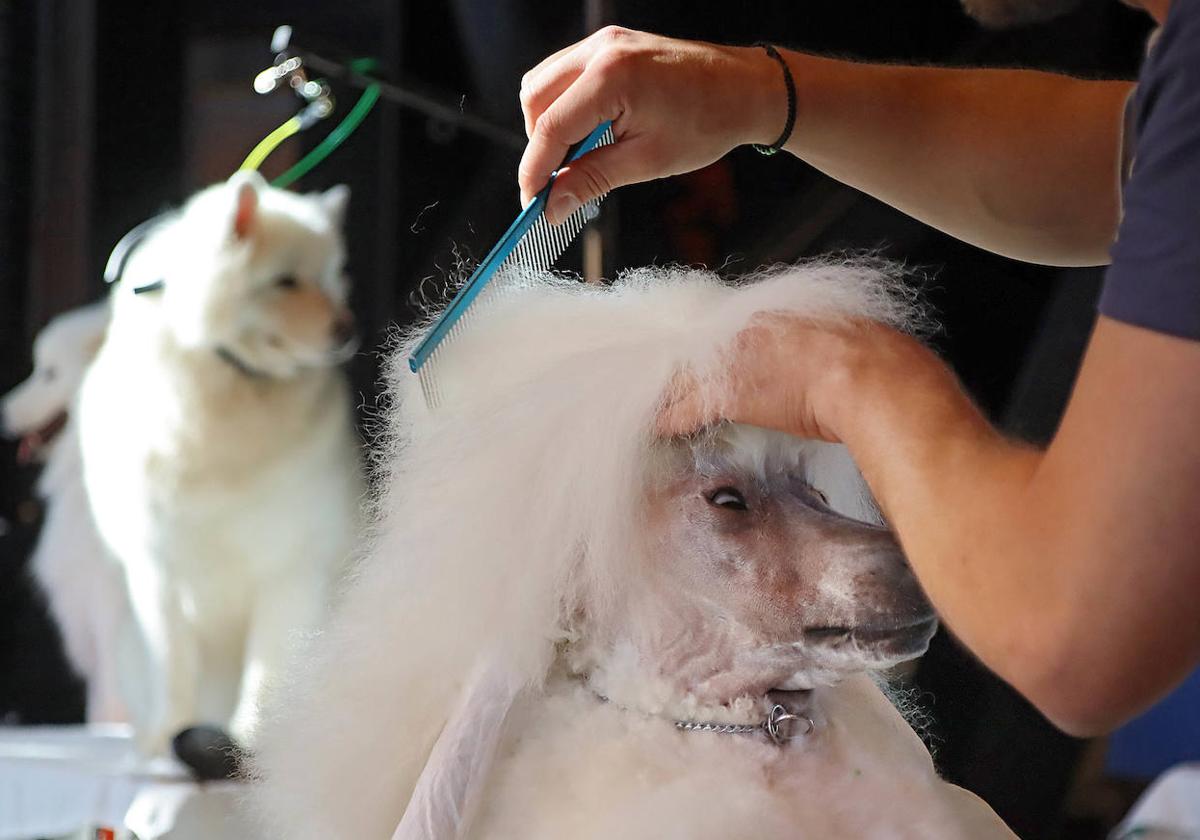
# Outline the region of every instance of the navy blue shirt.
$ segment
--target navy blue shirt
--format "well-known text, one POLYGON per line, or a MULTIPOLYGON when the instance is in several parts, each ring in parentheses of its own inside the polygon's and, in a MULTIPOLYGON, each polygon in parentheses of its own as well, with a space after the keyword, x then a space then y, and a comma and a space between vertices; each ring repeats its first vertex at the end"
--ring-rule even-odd
POLYGON ((1111 318, 1177 336, 1200 340, 1200 0, 1174 0, 1162 29, 1143 66, 1131 112, 1132 169, 1123 194, 1123 214, 1099 306, 1100 312, 1111 318))

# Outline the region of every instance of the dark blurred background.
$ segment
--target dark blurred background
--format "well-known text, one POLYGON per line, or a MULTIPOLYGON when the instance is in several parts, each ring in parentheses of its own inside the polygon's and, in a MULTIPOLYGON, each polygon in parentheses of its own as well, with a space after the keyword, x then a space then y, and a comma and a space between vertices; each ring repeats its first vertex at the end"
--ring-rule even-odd
MULTIPOLYGON (((250 80, 273 59, 268 42, 276 24, 293 24, 296 43, 339 58, 374 56, 385 79, 415 83, 518 134, 522 130, 517 97, 520 75, 545 55, 583 36, 590 26, 612 22, 674 35, 743 43, 768 40, 788 46, 867 59, 944 64, 1026 66, 1098 77, 1134 78, 1149 27, 1147 18, 1111 0, 1090 0, 1075 14, 1051 24, 1005 33, 984 32, 962 15, 956 0, 713 1, 539 3, 532 0, 456 0, 442 3, 372 0, 149 3, 126 0, 8 0, 0 10, 0 392, 28 375, 31 336, 55 313, 100 297, 102 267, 112 245, 130 227, 233 171, 255 142, 299 107, 289 92, 256 96, 250 80)), ((1040 268, 1001 259, 950 239, 782 155, 767 159, 743 148, 712 167, 679 179, 623 189, 606 204, 604 270, 610 276, 623 267, 675 262, 707 265, 732 274, 833 249, 876 249, 915 268, 944 329, 934 341, 993 419, 1013 434, 1044 441, 1054 430, 1092 321, 1100 271, 1040 268)), ((349 254, 364 348, 352 370, 365 413, 374 405, 379 347, 389 325, 411 317, 410 297, 421 283, 441 283, 459 262, 483 255, 519 209, 515 178, 519 153, 440 120, 383 102, 339 151, 297 185, 306 191, 350 183, 349 254)), ((1099 836, 1124 801, 1122 790, 1098 781, 1094 752, 1057 732, 942 633, 915 678, 934 720, 929 734, 942 773, 983 795, 1022 837, 1099 836)), ((14 468, 13 447, 0 444, 0 717, 10 724, 81 720, 82 694, 64 666, 57 639, 23 571, 40 514, 29 490, 35 474, 14 468)), ((272 155, 264 170, 276 175, 318 141, 336 120, 329 120, 272 155)), ((335 82, 341 116, 359 91, 335 82)))

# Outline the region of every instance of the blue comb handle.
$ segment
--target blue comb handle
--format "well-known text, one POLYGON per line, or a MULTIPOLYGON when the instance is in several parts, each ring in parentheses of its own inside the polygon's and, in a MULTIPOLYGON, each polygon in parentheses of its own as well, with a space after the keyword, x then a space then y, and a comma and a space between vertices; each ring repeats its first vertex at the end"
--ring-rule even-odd
MULTIPOLYGON (((539 228, 548 228, 547 223, 542 219, 550 191, 557 176, 557 169, 543 190, 525 207, 502 237, 475 270, 409 358, 409 368, 417 374, 505 262, 522 243, 522 239, 540 222, 539 228)), ((606 121, 598 126, 584 139, 570 148, 560 167, 568 164, 605 142, 611 142, 611 121, 606 121)), ((557 236, 564 248, 566 236, 557 236)), ((577 213, 587 209, 582 207, 577 213)))

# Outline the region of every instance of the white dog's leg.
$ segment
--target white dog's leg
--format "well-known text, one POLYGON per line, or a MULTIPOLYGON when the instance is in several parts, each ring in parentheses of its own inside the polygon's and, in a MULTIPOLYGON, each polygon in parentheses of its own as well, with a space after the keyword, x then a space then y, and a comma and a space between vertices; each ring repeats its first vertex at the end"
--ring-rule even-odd
POLYGON ((140 561, 125 561, 131 605, 141 631, 147 657, 146 692, 149 708, 148 720, 137 722, 138 739, 143 750, 150 754, 165 754, 172 737, 184 728, 195 723, 195 704, 200 665, 198 645, 185 620, 178 593, 172 585, 169 575, 151 558, 140 561))
POLYGON ((230 724, 230 732, 240 744, 247 745, 251 743, 257 723, 263 691, 284 671, 297 636, 316 629, 324 613, 326 588, 323 581, 313 580, 313 573, 305 574, 299 573, 287 579, 273 581, 258 593, 252 612, 238 704, 230 724))
POLYGON ((119 676, 117 672, 117 651, 109 646, 99 647, 95 671, 87 683, 87 710, 86 718, 89 723, 121 723, 130 721, 130 713, 121 692, 119 676))
POLYGON ((92 608, 93 629, 96 643, 95 671, 90 675, 87 694, 87 722, 127 722, 131 720, 130 705, 122 685, 121 660, 124 628, 130 617, 125 587, 116 575, 118 569, 103 570, 108 573, 102 583, 107 585, 104 594, 92 608))

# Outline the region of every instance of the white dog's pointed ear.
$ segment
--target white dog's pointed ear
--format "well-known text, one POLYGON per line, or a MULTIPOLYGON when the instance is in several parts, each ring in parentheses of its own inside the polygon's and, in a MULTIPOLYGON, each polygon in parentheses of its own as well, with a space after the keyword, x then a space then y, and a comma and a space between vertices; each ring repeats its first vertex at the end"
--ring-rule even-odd
POLYGON ((335 228, 340 228, 344 225, 346 210, 350 196, 350 187, 345 184, 338 184, 317 195, 318 201, 331 218, 335 228))
POLYGON ((404 814, 391 840, 458 840, 468 835, 471 822, 481 802, 481 797, 503 735, 508 714, 521 692, 522 684, 510 671, 494 663, 480 663, 463 689, 457 705, 444 726, 417 781, 404 814))
POLYGON ((244 240, 252 236, 257 227, 260 203, 260 191, 268 185, 257 171, 239 171, 228 180, 235 193, 235 204, 233 217, 232 232, 236 240, 244 240))

